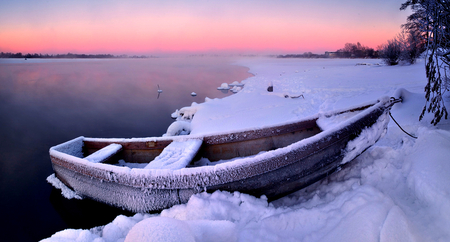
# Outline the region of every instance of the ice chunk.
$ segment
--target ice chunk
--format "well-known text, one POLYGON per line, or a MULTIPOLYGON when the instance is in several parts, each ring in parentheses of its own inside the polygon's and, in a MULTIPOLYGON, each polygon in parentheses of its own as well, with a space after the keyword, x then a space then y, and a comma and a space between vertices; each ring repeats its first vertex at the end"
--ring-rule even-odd
POLYGON ((222 83, 220 87, 216 88, 219 90, 226 90, 230 89, 229 85, 226 83, 222 83))
POLYGON ((232 82, 230 85, 229 83, 229 87, 239 87, 237 86, 242 87, 245 85, 242 83, 237 82, 239 81, 236 81, 232 82))
POLYGON ((242 90, 242 87, 238 86, 235 86, 229 90, 232 91, 234 93, 236 93, 242 90))

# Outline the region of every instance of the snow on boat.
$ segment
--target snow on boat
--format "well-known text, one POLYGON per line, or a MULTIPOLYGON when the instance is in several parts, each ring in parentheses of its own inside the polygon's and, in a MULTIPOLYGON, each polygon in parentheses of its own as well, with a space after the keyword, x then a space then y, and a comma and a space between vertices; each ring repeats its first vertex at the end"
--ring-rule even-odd
POLYGON ((191 195, 205 191, 210 192, 217 190, 238 191, 256 196, 266 195, 269 200, 276 199, 309 185, 325 177, 356 157, 373 144, 385 133, 389 119, 389 110, 398 100, 383 98, 375 102, 343 110, 319 114, 294 122, 256 129, 201 136, 188 135, 169 137, 137 138, 128 139, 79 137, 59 145, 50 148, 51 161, 57 178, 79 195, 135 212, 146 212, 157 211, 187 202, 191 195))

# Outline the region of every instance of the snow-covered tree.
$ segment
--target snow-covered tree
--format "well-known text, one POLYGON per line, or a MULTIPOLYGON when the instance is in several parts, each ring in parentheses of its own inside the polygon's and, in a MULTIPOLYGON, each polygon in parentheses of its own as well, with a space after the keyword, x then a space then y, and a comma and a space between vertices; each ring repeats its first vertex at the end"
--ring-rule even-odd
POLYGON ((450 20, 450 2, 447 0, 408 0, 400 7, 401 11, 411 6, 413 13, 408 17, 406 26, 407 28, 422 32, 426 43, 426 55, 425 60, 426 74, 428 82, 425 88, 425 96, 427 101, 423 109, 419 119, 421 120, 426 112, 430 112, 434 113, 434 117, 431 123, 435 125, 440 122, 441 118, 444 117, 447 119, 448 115, 443 99, 445 92, 449 90, 450 76, 450 30, 449 26, 450 20))

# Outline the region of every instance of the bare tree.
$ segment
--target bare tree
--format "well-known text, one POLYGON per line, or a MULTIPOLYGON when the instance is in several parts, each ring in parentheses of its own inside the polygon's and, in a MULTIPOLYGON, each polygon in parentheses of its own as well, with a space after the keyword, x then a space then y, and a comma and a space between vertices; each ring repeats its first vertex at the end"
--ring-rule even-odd
POLYGON ((425 48, 425 42, 418 32, 412 29, 405 29, 397 36, 396 40, 399 42, 401 50, 400 56, 400 60, 407 62, 411 64, 415 63, 416 59, 424 52, 425 48))
POLYGON ((367 58, 367 57, 371 58, 375 57, 375 53, 374 49, 364 46, 361 43, 357 42, 357 44, 350 43, 346 43, 343 49, 340 49, 336 52, 340 53, 340 57, 344 57, 349 58, 349 57, 356 58, 367 58))
POLYGON ((402 49, 400 41, 396 38, 387 41, 387 43, 380 46, 379 49, 380 56, 387 65, 396 65, 399 63, 401 54, 402 53, 402 49))

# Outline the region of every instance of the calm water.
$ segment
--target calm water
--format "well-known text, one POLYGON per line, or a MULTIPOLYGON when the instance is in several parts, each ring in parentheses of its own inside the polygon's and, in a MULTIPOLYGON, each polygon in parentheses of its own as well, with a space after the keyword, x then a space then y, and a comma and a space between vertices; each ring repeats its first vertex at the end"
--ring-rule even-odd
POLYGON ((0 59, 0 206, 2 210, 0 229, 0 241, 34 241, 48 237, 57 231, 69 228, 89 228, 109 223, 117 214, 127 214, 111 207, 87 200, 67 200, 44 179, 53 173, 48 153, 49 147, 79 136, 96 137, 135 137, 162 136, 172 121, 170 114, 181 107, 190 106, 192 102, 203 102, 205 97, 216 98, 227 96, 216 89, 222 82, 240 81, 250 76, 247 68, 230 65, 228 61, 220 58, 155 58, 149 59, 71 60, 12 60, 0 59), (158 83, 163 91, 158 98, 157 87, 158 83), (190 96, 191 91, 198 93, 196 97, 190 96))

